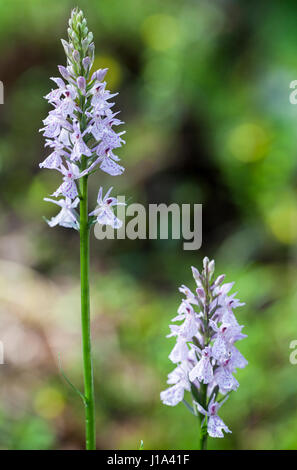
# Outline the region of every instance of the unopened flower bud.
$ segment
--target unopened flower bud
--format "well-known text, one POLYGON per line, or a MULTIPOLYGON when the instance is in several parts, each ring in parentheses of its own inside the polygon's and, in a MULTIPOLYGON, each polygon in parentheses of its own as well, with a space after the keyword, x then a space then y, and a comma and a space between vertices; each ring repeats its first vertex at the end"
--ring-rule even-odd
POLYGON ((67 68, 68 71, 70 76, 73 76, 74 74, 74 70, 72 65, 68 65, 67 68))
POLYGON ((215 268, 215 264, 214 260, 213 260, 209 262, 208 268, 209 276, 211 277, 213 275, 215 268))
POLYGON ((202 300, 206 299, 205 298, 205 293, 203 288, 197 288, 196 290, 198 297, 202 300))
POLYGON ((91 78, 91 80, 93 80, 102 81, 104 78, 108 70, 108 68, 104 68, 106 69, 100 69, 94 72, 91 78))
POLYGON ((224 280, 225 278, 225 274, 223 274, 219 276, 218 277, 215 282, 216 283, 214 283, 216 287, 220 285, 224 280))
POLYGON ((61 75, 64 79, 68 80, 70 77, 70 75, 68 71, 65 66, 59 65, 58 68, 61 75))
POLYGON ((63 39, 61 39, 62 44, 65 52, 67 56, 71 54, 72 50, 71 47, 68 42, 63 39))
POLYGON ((204 257, 203 262, 203 267, 206 272, 208 265, 209 261, 208 257, 204 257))
POLYGON ((87 38, 85 38, 84 40, 83 38, 82 45, 82 49, 85 54, 89 46, 89 42, 87 38))
POLYGON ((88 51, 87 52, 93 62, 94 59, 95 49, 95 47, 94 43, 91 43, 88 48, 88 51))
POLYGON ((78 63, 80 62, 80 55, 78 51, 76 50, 74 50, 73 53, 73 58, 77 64, 78 63))
POLYGON ((200 287, 202 286, 202 279, 200 274, 198 270, 198 269, 192 266, 191 269, 192 269, 192 273, 197 285, 200 287))
POLYGON ((81 76, 77 78, 77 84, 80 90, 84 93, 85 93, 86 87, 86 81, 84 77, 82 76, 81 76))
POLYGON ((82 62, 83 66, 86 71, 89 69, 91 62, 91 61, 89 57, 85 57, 82 62))

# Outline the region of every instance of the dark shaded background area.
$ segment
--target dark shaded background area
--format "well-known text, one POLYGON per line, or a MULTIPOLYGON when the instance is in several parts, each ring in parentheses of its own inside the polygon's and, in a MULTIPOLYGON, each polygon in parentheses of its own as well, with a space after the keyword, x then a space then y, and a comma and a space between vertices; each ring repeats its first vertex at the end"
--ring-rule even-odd
MULTIPOLYGON (((96 41, 96 67, 110 67, 107 79, 111 91, 121 91, 115 102, 125 123, 127 145, 119 152, 127 172, 117 179, 101 173, 91 180, 91 197, 94 201, 99 186, 114 186, 117 194, 125 195, 130 202, 153 203, 203 203, 203 245, 199 251, 184 251, 179 240, 98 241, 92 235, 92 308, 98 435, 98 448, 136 448, 141 438, 146 449, 193 449, 198 444, 198 424, 182 404, 172 409, 160 404, 159 393, 166 385, 166 375, 172 369, 167 357, 174 343, 164 337, 181 299, 177 287, 183 282, 192 287, 190 265, 200 267, 204 255, 216 258, 217 273, 226 272, 228 281, 235 280, 239 296, 247 305, 237 313, 249 336, 239 347, 249 360, 249 366, 237 375, 241 385, 222 409, 221 416, 233 432, 223 440, 211 440, 210 448, 261 449, 297 448, 297 368, 289 363, 289 343, 297 337, 296 296, 297 278, 296 254, 297 224, 296 172, 296 138, 297 108, 289 103, 289 83, 297 77, 297 6, 295 2, 194 1, 85 0, 76 2, 84 11, 96 41)), ((82 388, 79 293, 79 252, 77 233, 62 228, 50 229, 41 218, 55 215, 55 209, 42 200, 56 189, 61 176, 37 167, 44 158, 43 139, 38 131, 48 110, 44 95, 53 87, 49 77, 57 75, 57 64, 65 64, 60 38, 65 38, 68 16, 75 5, 70 1, 0 0, 0 77, 5 87, 5 104, 0 106, 0 222, 0 337, 5 347, 5 364, 0 367, 0 447, 9 449, 82 448, 84 435, 82 405, 60 376, 58 369, 58 353, 67 376, 78 386, 82 388)))

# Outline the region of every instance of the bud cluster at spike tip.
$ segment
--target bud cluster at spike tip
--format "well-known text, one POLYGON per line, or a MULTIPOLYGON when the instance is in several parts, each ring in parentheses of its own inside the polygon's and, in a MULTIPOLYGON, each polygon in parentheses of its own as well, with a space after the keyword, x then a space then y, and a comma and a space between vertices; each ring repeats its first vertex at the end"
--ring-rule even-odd
POLYGON ((174 406, 184 400, 185 391, 191 392, 194 406, 198 412, 207 417, 207 432, 212 437, 224 437, 223 431, 231 432, 218 415, 218 411, 229 395, 231 391, 237 390, 239 384, 234 375, 238 368, 244 368, 248 362, 234 345, 237 341, 246 337, 242 332, 243 326, 239 325, 233 311, 237 307, 244 305, 234 296, 237 294, 228 295, 234 283, 223 283, 225 276, 221 275, 213 280, 215 263, 204 257, 202 273, 192 266, 193 276, 196 282, 196 293, 192 292, 188 287, 182 285, 179 290, 185 297, 182 301, 177 311, 178 315, 173 318, 170 327, 171 333, 166 337, 176 337, 176 343, 168 358, 177 366, 168 376, 167 383, 171 386, 161 393, 161 399, 165 405, 174 406), (207 388, 207 398, 206 409, 199 403, 201 384, 205 384, 207 388))
MULTIPOLYGON (((46 140, 45 147, 50 148, 50 153, 39 167, 59 171, 62 176, 62 183, 52 195, 59 200, 45 199, 58 205, 62 208, 61 212, 48 223, 52 226, 58 225, 79 229, 78 215, 75 209, 79 201, 79 179, 94 172, 99 169, 108 174, 114 176, 121 175, 125 169, 119 164, 119 158, 113 151, 126 143, 121 137, 125 132, 116 133, 113 127, 123 124, 112 110, 114 103, 109 101, 118 93, 111 94, 106 88, 105 76, 108 69, 100 69, 91 74, 95 50, 92 33, 88 31, 87 23, 82 11, 74 9, 69 20, 68 35, 69 41, 61 40, 67 59, 67 66, 58 65, 61 77, 51 78, 57 87, 49 92, 45 98, 54 107, 43 122, 44 126, 41 130, 46 140)), ((118 229, 122 223, 114 216, 112 207, 118 204, 116 198, 108 197, 111 189, 107 191, 107 195, 102 199, 102 188, 100 188, 98 196, 99 209, 91 212, 93 222, 97 221, 102 224, 108 224, 118 229), (105 217, 101 216, 104 209, 105 217)))

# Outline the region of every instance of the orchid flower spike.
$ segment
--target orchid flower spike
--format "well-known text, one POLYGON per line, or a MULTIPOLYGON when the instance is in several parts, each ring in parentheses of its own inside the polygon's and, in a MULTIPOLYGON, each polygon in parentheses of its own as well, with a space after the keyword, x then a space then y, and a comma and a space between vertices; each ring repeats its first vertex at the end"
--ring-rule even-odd
POLYGON ((69 20, 68 41, 61 40, 66 56, 66 64, 57 66, 61 77, 51 77, 56 86, 45 97, 52 108, 43 122, 43 126, 40 130, 45 138, 45 147, 51 150, 39 167, 57 171, 62 180, 51 198, 43 198, 47 201, 59 206, 61 212, 47 221, 50 227, 60 226, 77 230, 80 238, 80 263, 82 346, 84 381, 84 393, 80 392, 65 376, 67 382, 83 400, 85 413, 85 441, 87 450, 96 450, 96 426, 94 380, 91 343, 90 292, 90 228, 96 221, 100 224, 109 225, 116 229, 120 228, 122 223, 113 212, 114 207, 123 204, 111 195, 112 186, 103 197, 103 188, 100 187, 97 200, 99 206, 92 211, 89 210, 88 182, 91 175, 102 172, 112 177, 121 175, 125 168, 119 164, 120 159, 116 152, 125 142, 122 138, 124 131, 116 132, 114 128, 123 124, 117 117, 118 113, 112 110, 114 103, 110 100, 118 94, 109 92, 105 78, 108 69, 100 69, 90 74, 94 64, 95 50, 92 33, 88 30, 86 18, 81 10, 75 7, 69 20))
MULTIPOLYGON (((61 77, 51 77, 57 88, 51 90, 45 98, 52 107, 47 116, 43 121, 43 126, 40 130, 46 139, 45 147, 50 147, 51 152, 39 166, 62 173, 63 182, 53 194, 54 198, 61 196, 72 201, 80 196, 81 179, 99 170, 113 177, 120 175, 124 172, 124 167, 118 163, 120 159, 115 152, 125 143, 122 137, 125 131, 117 132, 113 129, 124 123, 115 116, 119 113, 112 110, 114 103, 110 101, 118 93, 111 93, 107 88, 107 84, 104 80, 108 69, 100 69, 90 74, 94 61, 95 50, 92 33, 88 31, 86 20, 80 10, 74 9, 71 15, 68 31, 68 41, 62 40, 62 44, 66 55, 66 65, 59 65, 58 70, 61 77)), ((115 228, 119 228, 121 223, 116 217, 112 217, 112 211, 107 209, 108 205, 102 201, 97 203, 102 207, 92 212, 97 215, 99 223, 111 225, 115 228), (106 204, 105 211, 102 206, 106 204)), ((79 225, 77 219, 73 227, 77 229, 79 225)), ((62 220, 56 224, 64 226, 62 220)))
MULTIPOLYGON (((224 437, 223 430, 227 433, 231 432, 218 415, 218 410, 223 404, 231 392, 237 390, 239 386, 239 382, 234 376, 237 370, 246 367, 247 361, 234 344, 247 336, 242 333, 243 326, 239 324, 232 310, 244 304, 235 298, 235 294, 229 294, 234 283, 224 283, 225 274, 214 278, 215 262, 204 257, 203 264, 203 269, 201 273, 196 268, 192 268, 193 277, 196 283, 196 290, 192 290, 183 284, 179 289, 184 297, 172 322, 181 322, 170 326, 170 333, 167 337, 175 337, 176 342, 168 358, 175 364, 175 370, 168 375, 169 388, 161 393, 161 400, 165 404, 173 407, 184 400, 185 392, 191 392, 193 405, 193 411, 199 414, 205 433, 212 437, 224 437)), ((188 409, 192 407, 188 404, 188 409)))

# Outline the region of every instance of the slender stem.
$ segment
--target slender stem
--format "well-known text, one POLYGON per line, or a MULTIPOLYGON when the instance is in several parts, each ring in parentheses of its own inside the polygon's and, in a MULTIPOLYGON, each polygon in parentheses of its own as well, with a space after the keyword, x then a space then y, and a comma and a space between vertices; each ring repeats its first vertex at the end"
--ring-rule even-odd
POLYGON ((96 450, 96 444, 95 415, 94 392, 93 369, 91 351, 90 313, 89 278, 89 238, 88 215, 88 177, 84 176, 81 180, 80 223, 80 253, 81 275, 81 313, 82 335, 83 366, 84 374, 85 417, 86 435, 86 450, 96 450))
MULTIPOLYGON (((207 446, 207 439, 208 435, 207 430, 207 415, 206 417, 199 413, 200 425, 200 450, 206 450, 207 446), (205 419, 204 423, 202 426, 202 422, 204 418, 205 419)), ((202 406, 206 411, 207 407, 206 405, 207 401, 207 385, 203 384, 201 384, 201 404, 202 406)))
MULTIPOLYGON (((209 330, 208 326, 209 320, 209 306, 210 302, 209 293, 209 282, 208 273, 206 268, 205 290, 205 294, 204 317, 204 347, 209 344, 209 330)), ((204 417, 200 412, 199 414, 201 427, 200 438, 200 450, 206 450, 207 446, 207 439, 208 435, 207 426, 207 415, 204 417), (203 419, 205 419, 203 425, 202 424, 203 419)), ((206 412, 208 408, 207 403, 207 389, 208 385, 203 383, 200 384, 201 404, 206 412)))

